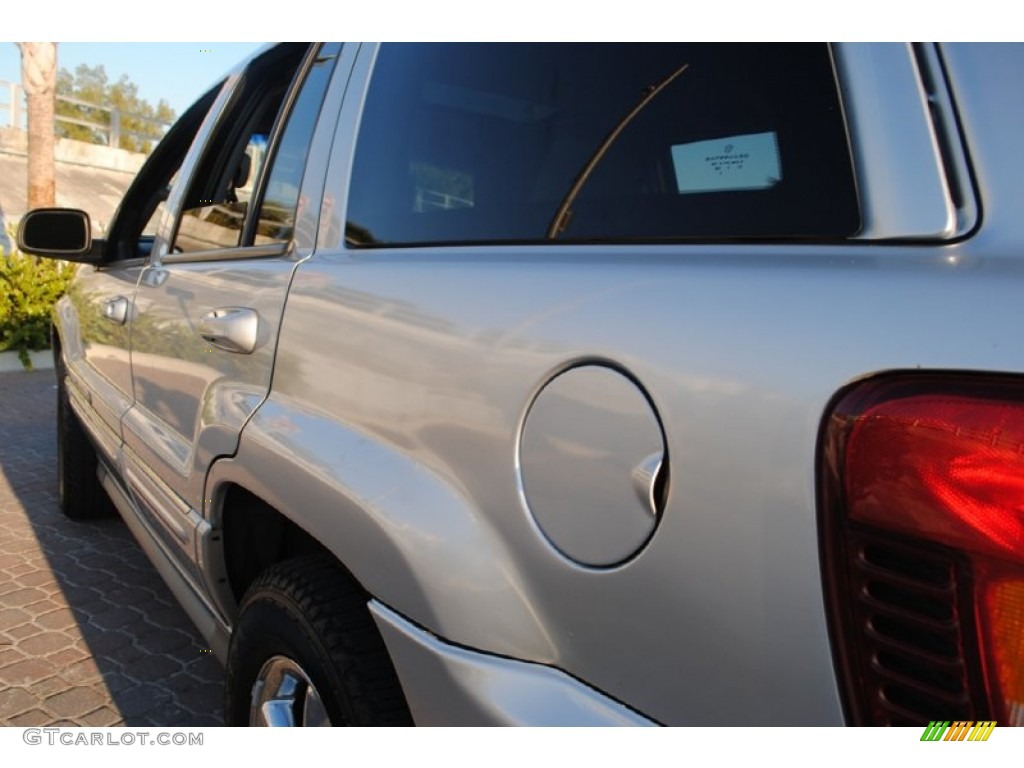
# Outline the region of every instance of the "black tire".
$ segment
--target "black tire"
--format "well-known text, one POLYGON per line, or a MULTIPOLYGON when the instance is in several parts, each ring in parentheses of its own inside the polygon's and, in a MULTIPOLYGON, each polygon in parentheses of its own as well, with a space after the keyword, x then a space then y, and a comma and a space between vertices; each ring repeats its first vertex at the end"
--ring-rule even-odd
POLYGON ((413 725, 405 699, 381 636, 368 611, 366 597, 334 561, 325 556, 308 556, 282 562, 268 569, 255 580, 242 600, 238 623, 231 637, 227 666, 226 721, 229 726, 249 725, 252 700, 258 676, 276 659, 285 658, 299 667, 313 687, 332 725, 387 726, 413 725))
POLYGON ((59 508, 66 517, 73 520, 88 520, 108 516, 113 512, 113 506, 99 481, 97 473, 98 459, 95 448, 78 419, 69 402, 63 366, 59 362, 56 369, 57 379, 57 463, 59 508))

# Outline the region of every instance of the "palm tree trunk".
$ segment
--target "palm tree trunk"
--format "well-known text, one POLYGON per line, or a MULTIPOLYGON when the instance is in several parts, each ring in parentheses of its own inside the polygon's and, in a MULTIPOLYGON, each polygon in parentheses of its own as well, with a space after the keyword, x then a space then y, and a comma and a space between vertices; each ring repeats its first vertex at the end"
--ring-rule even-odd
POLYGON ((21 52, 22 64, 22 85, 27 95, 28 137, 28 209, 55 206, 54 123, 57 57, 56 43, 26 43, 18 43, 21 52))

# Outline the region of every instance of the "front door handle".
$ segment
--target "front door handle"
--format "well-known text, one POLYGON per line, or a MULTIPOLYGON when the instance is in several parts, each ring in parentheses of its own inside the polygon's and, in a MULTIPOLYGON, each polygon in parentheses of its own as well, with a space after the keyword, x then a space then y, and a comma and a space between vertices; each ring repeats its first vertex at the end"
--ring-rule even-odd
POLYGON ((122 296, 118 296, 104 302, 102 306, 102 313, 104 318, 122 326, 126 321, 128 313, 128 300, 122 296))
POLYGON ((256 348, 259 326, 259 315, 254 309, 242 307, 223 307, 212 310, 200 319, 197 330, 204 340, 226 351, 245 354, 251 353, 256 348))

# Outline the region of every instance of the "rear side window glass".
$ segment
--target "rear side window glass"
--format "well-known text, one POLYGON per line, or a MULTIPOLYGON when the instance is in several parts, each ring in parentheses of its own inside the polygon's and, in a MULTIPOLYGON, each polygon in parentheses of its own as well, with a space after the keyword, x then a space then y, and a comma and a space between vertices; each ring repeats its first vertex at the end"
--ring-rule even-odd
POLYGON ((358 134, 350 191, 346 238, 350 246, 485 242, 845 238, 858 232, 860 220, 848 144, 828 46, 823 44, 399 44, 381 46, 358 134))

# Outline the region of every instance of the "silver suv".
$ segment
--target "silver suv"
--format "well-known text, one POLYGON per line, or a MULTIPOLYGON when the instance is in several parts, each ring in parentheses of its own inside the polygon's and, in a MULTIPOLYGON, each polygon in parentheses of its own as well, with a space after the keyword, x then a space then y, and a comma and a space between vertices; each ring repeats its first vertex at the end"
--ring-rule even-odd
POLYGON ((93 240, 83 211, 39 210, 24 218, 18 240, 25 251, 84 263, 54 316, 53 346, 59 372, 60 500, 68 517, 90 518, 112 501, 227 668, 227 719, 234 724, 924 724, 931 720, 987 720, 1024 725, 1024 370, 1017 311, 1024 282, 1024 153, 1022 146, 1024 47, 974 45, 283 45, 264 49, 211 89, 175 125, 136 178, 104 240, 93 240))

